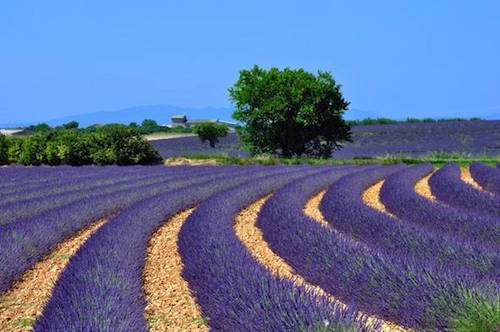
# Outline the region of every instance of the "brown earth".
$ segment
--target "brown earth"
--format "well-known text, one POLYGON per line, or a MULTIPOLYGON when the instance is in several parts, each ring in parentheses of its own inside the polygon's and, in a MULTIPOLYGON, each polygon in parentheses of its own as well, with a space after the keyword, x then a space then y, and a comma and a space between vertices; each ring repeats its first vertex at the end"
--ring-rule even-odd
POLYGON ((177 241, 179 232, 184 222, 194 209, 188 209, 167 220, 153 235, 148 244, 147 257, 143 274, 144 283, 143 288, 146 296, 147 304, 144 314, 151 331, 209 331, 206 322, 202 317, 199 308, 190 292, 188 284, 181 276, 183 265, 178 250, 177 241))
POLYGON ((424 177, 418 181, 416 183, 414 187, 415 191, 420 195, 432 201, 436 201, 436 198, 432 193, 431 189, 429 185, 429 180, 432 175, 435 172, 432 172, 432 173, 424 177))
POLYGON ((364 203, 369 206, 385 214, 393 217, 396 218, 393 214, 386 210, 385 206, 380 200, 380 193, 381 187, 382 187, 385 180, 381 180, 375 184, 364 191, 362 197, 364 203))
MULTIPOLYGON (((281 277, 289 279, 298 285, 303 286, 319 296, 324 297, 329 301, 342 307, 347 306, 331 295, 327 293, 320 287, 309 283, 293 270, 294 269, 281 258, 272 251, 263 238, 261 230, 255 224, 260 210, 265 202, 271 196, 269 195, 258 200, 244 209, 236 216, 235 220, 234 229, 237 236, 257 261, 268 269, 272 273, 281 277)), ((405 331, 401 327, 389 322, 382 322, 382 331, 405 331)), ((369 317, 367 323, 370 324, 379 320, 373 317, 369 317)), ((321 199, 322 195, 320 193, 315 195, 316 203, 321 199)), ((318 217, 318 212, 313 211, 308 208, 309 212, 318 217)))
POLYGON ((199 160, 186 158, 178 157, 172 157, 174 158, 169 158, 165 160, 164 164, 168 166, 178 166, 182 165, 199 166, 207 165, 210 166, 220 166, 223 164, 215 159, 201 159, 199 160))
POLYGON ((11 288, 0 296, 0 331, 31 331, 36 318, 42 313, 43 308, 49 299, 51 295, 55 283, 64 269, 69 262, 69 258, 74 255, 90 236, 96 232, 107 220, 102 219, 82 230, 72 237, 58 244, 52 252, 42 260, 38 262, 29 270, 22 274, 21 278, 13 284, 11 288))
POLYGON ((479 190, 484 191, 484 190, 479 183, 476 182, 471 175, 470 171, 468 167, 463 167, 459 170, 461 170, 461 179, 468 184, 479 190))

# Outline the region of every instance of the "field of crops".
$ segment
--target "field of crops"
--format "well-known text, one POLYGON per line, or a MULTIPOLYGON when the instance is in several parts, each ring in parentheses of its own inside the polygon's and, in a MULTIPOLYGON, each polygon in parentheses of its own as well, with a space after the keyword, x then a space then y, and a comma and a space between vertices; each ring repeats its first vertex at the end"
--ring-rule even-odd
MULTIPOLYGON (((353 142, 345 144, 344 148, 333 153, 334 158, 382 157, 389 154, 394 155, 419 156, 426 155, 432 152, 438 152, 468 154, 476 156, 492 156, 500 154, 500 121, 442 121, 444 122, 420 123, 404 123, 381 125, 360 125, 352 127, 353 137, 353 142)), ((237 135, 233 133, 222 139, 215 148, 210 148, 207 143, 203 145, 197 137, 187 137, 153 141, 152 144, 164 158, 180 156, 189 156, 201 154, 223 154, 231 156, 247 156, 248 154, 242 147, 237 135)))
POLYGON ((21 167, 0 167, 0 331, 286 331, 443 331, 464 326, 481 331, 498 331, 500 322, 500 170, 475 162, 467 170, 450 163, 437 170, 430 164, 415 165, 319 166, 243 166, 21 167))

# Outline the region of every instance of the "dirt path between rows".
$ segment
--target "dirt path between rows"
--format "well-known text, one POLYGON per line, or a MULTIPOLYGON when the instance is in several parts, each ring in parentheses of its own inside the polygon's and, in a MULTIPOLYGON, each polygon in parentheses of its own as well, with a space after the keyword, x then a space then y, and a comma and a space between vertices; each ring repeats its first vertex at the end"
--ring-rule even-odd
POLYGON ((72 237, 58 244, 52 252, 45 258, 38 262, 29 270, 23 273, 20 279, 14 283, 10 289, 0 296, 0 331, 4 332, 11 331, 31 331, 36 318, 42 313, 43 308, 51 296, 53 288, 58 278, 69 262, 69 260, 91 235, 95 233, 102 225, 106 223, 107 219, 101 219, 88 227, 80 231, 72 237))
POLYGON ((434 171, 433 172, 417 181, 414 187, 414 190, 420 195, 432 201, 436 201, 436 197, 433 195, 429 184, 429 180, 432 175, 433 175, 434 171))
POLYGON ((188 209, 167 220, 153 235, 148 244, 147 257, 143 274, 144 283, 143 288, 146 296, 147 304, 144 314, 151 331, 208 331, 208 327, 202 317, 199 308, 189 290, 188 284, 181 276, 183 265, 178 250, 177 242, 179 232, 183 224, 194 209, 188 209))
MULTIPOLYGON (((265 202, 271 196, 269 195, 256 201, 244 209, 236 216, 235 220, 234 229, 236 234, 239 239, 245 246, 253 257, 261 264, 267 268, 272 273, 281 277, 292 280, 298 285, 302 285, 316 294, 323 297, 332 302, 342 307, 347 306, 333 296, 325 292, 321 287, 308 283, 305 279, 295 272, 293 268, 289 265, 280 257, 273 252, 265 241, 261 231, 256 225, 258 214, 265 202)), ((391 323, 383 323, 382 331, 404 331, 403 329, 391 323)), ((377 318, 369 317, 368 324, 377 318)), ((319 215, 316 212, 309 211, 315 215, 319 215)), ((317 201, 319 195, 315 195, 317 201)), ((326 221, 322 224, 325 225, 326 221)))
POLYGON ((476 189, 481 191, 485 191, 481 185, 475 181, 470 172, 470 171, 468 167, 461 167, 460 170, 461 179, 466 183, 472 186, 476 189))
POLYGON ((371 186, 363 192, 362 197, 363 202, 370 207, 379 211, 380 212, 395 218, 398 218, 392 214, 386 209, 385 205, 381 202, 380 197, 380 191, 385 181, 386 180, 382 180, 371 186))

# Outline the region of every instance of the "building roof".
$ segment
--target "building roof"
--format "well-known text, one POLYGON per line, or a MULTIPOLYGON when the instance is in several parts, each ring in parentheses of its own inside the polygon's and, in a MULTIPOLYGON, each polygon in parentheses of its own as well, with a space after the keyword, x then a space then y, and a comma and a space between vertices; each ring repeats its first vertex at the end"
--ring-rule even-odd
POLYGON ((24 132, 26 130, 23 128, 18 128, 14 129, 0 129, 0 134, 11 136, 9 135, 13 135, 24 132))
POLYGON ((186 120, 187 119, 186 115, 182 114, 178 115, 172 115, 171 117, 172 121, 174 119, 182 120, 186 120))

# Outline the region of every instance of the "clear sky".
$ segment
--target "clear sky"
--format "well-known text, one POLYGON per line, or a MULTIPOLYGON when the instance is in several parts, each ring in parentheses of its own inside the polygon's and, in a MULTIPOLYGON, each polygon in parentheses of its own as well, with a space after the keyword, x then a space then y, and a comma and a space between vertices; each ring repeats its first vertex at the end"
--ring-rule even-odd
POLYGON ((227 90, 236 80, 239 70, 257 64, 267 68, 272 66, 331 71, 351 103, 351 107, 392 117, 418 116, 472 116, 477 114, 500 113, 500 1, 414 0, 340 1, 216 1, 162 1, 1 0, 0 5, 0 123, 48 119, 67 115, 153 104, 169 104, 188 107, 230 107, 227 90))

